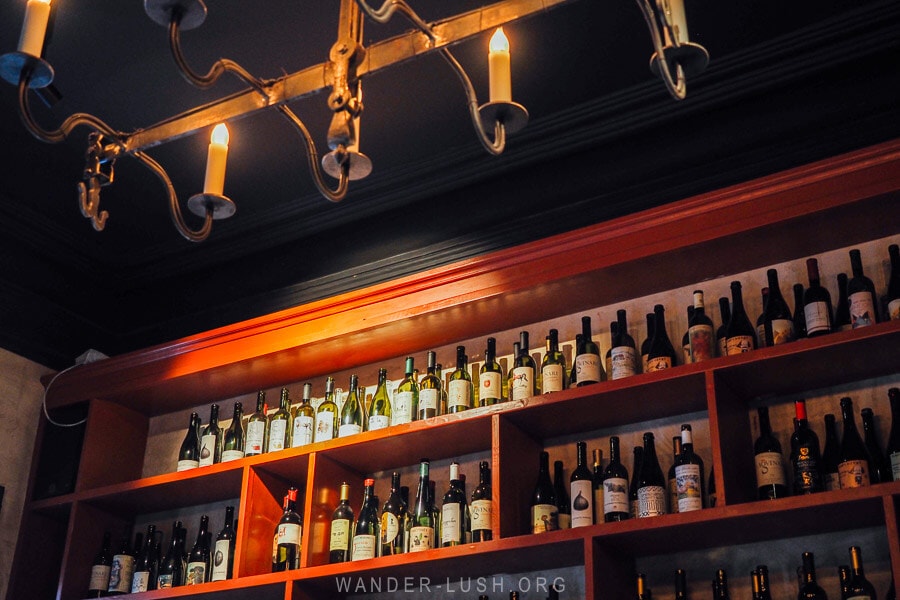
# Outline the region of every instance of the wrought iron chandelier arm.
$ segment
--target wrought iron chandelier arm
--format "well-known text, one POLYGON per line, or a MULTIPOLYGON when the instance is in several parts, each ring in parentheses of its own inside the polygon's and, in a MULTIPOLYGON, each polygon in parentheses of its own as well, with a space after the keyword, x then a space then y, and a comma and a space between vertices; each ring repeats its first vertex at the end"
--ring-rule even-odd
POLYGON ((498 155, 504 151, 506 140, 506 132, 504 124, 498 120, 494 122, 494 138, 492 142, 482 125, 477 97, 472 83, 464 69, 447 48, 441 48, 441 54, 451 66, 459 78, 466 92, 468 107, 473 126, 483 147, 491 154, 498 155))
POLYGON ((295 127, 300 133, 306 147, 307 160, 310 173, 319 192, 327 199, 332 202, 339 202, 346 196, 349 185, 349 160, 345 157, 342 163, 337 188, 331 190, 325 181, 320 168, 319 156, 313 139, 305 125, 289 107, 280 104, 276 107, 295 127))
MULTIPOLYGON (((636 0, 649 29, 656 55, 656 60, 665 85, 674 99, 683 100, 686 96, 686 78, 682 66, 676 62, 676 73, 674 78, 669 67, 668 61, 665 56, 663 41, 660 35, 656 17, 650 0, 636 0)), ((673 41, 674 47, 678 47, 677 37, 673 34, 669 36, 673 41)), ((662 27, 670 27, 663 16, 662 27)))
POLYGON ((207 209, 204 223, 199 230, 193 230, 185 223, 175 189, 164 168, 156 160, 139 150, 132 153, 132 156, 141 162, 157 175, 165 188, 169 203, 170 216, 178 232, 187 240, 193 242, 200 242, 206 240, 210 234, 212 228, 213 214, 211 209, 207 209))
POLYGON ((432 40, 435 39, 435 35, 430 26, 418 16, 416 12, 403 0, 386 0, 378 10, 374 9, 367 4, 365 0, 356 0, 359 7, 371 18, 377 22, 384 24, 388 22, 396 11, 400 11, 405 16, 422 31, 428 35, 432 40))

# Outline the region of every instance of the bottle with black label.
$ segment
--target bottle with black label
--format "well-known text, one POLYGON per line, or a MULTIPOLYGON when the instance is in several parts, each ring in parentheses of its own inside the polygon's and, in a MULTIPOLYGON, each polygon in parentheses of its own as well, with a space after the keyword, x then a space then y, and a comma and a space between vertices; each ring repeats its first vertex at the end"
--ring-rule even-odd
POLYGON ((240 459, 244 457, 244 430, 242 420, 242 405, 239 401, 234 403, 232 420, 229 426, 225 431, 223 436, 221 462, 227 462, 240 459))
POLYGON ((821 469, 822 463, 819 447, 819 440, 815 433, 808 425, 805 402, 803 399, 795 401, 795 409, 794 430, 790 442, 791 447, 790 458, 793 476, 793 491, 794 495, 810 494, 824 490, 824 482, 821 469))
POLYGON ((441 379, 436 375, 436 354, 432 351, 428 351, 426 357, 427 364, 426 369, 426 374, 419 383, 419 396, 418 413, 417 418, 420 420, 433 417, 440 414, 442 387, 441 379))
POLYGON ((576 374, 577 386, 582 386, 600 382, 605 380, 607 375, 601 362, 599 346, 592 340, 591 321, 591 316, 582 316, 581 321, 582 327, 580 344, 576 344, 577 352, 574 362, 573 370, 576 374))
MULTIPOLYGON (((654 317, 653 336, 649 346, 646 372, 652 372, 667 369, 676 366, 676 353, 668 336, 665 323, 665 310, 662 304, 656 304, 654 307, 654 317)), ((702 326, 698 326, 697 332, 699 336, 702 326)), ((710 323, 710 345, 711 343, 711 325, 710 323)))
POLYGON ((434 497, 431 491, 429 476, 429 469, 430 463, 428 459, 421 459, 419 473, 419 480, 414 508, 411 512, 410 540, 408 546, 408 552, 426 551, 435 547, 435 530, 434 497))
POLYGON ((767 274, 769 293, 764 312, 764 332, 767 346, 778 345, 794 341, 795 335, 793 321, 793 316, 787 304, 782 295, 779 284, 777 270, 769 268, 767 274))
POLYGON ((788 495, 781 445, 777 438, 772 433, 767 406, 760 406, 758 411, 760 434, 754 444, 754 451, 756 467, 756 477, 758 492, 759 500, 781 498, 788 495))
POLYGON ((809 285, 803 295, 803 307, 807 337, 814 337, 830 333, 833 329, 831 296, 827 289, 821 286, 817 260, 813 257, 806 260, 809 285))
POLYGON ((652 517, 666 514, 666 483, 656 455, 654 437, 653 433, 647 431, 643 436, 643 456, 640 470, 637 478, 637 488, 638 501, 637 514, 638 518, 652 517))
POLYGON ((210 581, 218 581, 231 579, 233 571, 234 552, 236 536, 234 526, 234 506, 227 506, 225 512, 225 519, 223 528, 217 535, 211 558, 212 564, 210 581))
POLYGON ((519 348, 514 360, 513 367, 510 372, 509 393, 510 399, 514 401, 522 400, 536 395, 537 391, 535 377, 536 379, 536 368, 535 363, 530 354, 529 345, 529 335, 527 331, 520 331, 519 348))
POLYGON ((616 380, 635 375, 637 366, 637 353, 634 340, 628 333, 626 319, 626 311, 620 308, 617 312, 617 324, 616 335, 611 350, 611 371, 610 380, 616 380))
POLYGON ((275 529, 273 543, 272 571, 277 572, 299 568, 300 561, 302 530, 302 518, 296 510, 298 491, 295 487, 290 487, 285 496, 283 504, 283 513, 275 529))
POLYGON ((553 484, 550 479, 549 462, 549 454, 544 450, 540 455, 538 476, 531 501, 531 520, 533 533, 542 533, 559 529, 558 520, 558 506, 553 484))
POLYGON ((470 506, 472 541, 477 542, 492 540, 492 529, 491 524, 493 509, 493 502, 490 464, 486 461, 480 461, 479 466, 479 482, 472 493, 470 506))
POLYGON ((207 535, 208 531, 209 517, 206 515, 202 515, 195 542, 188 556, 185 580, 185 585, 195 585, 205 583, 210 578, 210 555, 209 540, 207 535))
POLYGON ((133 576, 135 563, 135 557, 129 545, 129 535, 126 533, 122 538, 119 551, 113 555, 110 572, 109 584, 107 589, 108 595, 114 595, 130 593, 131 584, 133 576))
POLYGON ((886 463, 884 454, 877 439, 877 433, 874 421, 874 414, 871 408, 862 408, 861 413, 864 435, 864 443, 868 452, 871 466, 870 476, 871 484, 892 481, 890 465, 886 463))
POLYGON ((496 338, 490 337, 486 341, 485 359, 480 369, 479 378, 478 406, 485 406, 492 405, 503 401, 502 388, 503 390, 503 379, 501 366, 496 359, 496 338))
POLYGON ((364 496, 354 530, 354 534, 351 544, 351 560, 355 561, 369 559, 377 557, 381 538, 380 531, 380 519, 378 515, 379 498, 374 494, 374 478, 366 478, 364 482, 364 496))
POLYGON ((380 556, 386 556, 401 554, 405 551, 405 541, 407 534, 409 516, 407 510, 407 506, 402 497, 399 472, 395 471, 392 474, 390 494, 382 509, 380 530, 381 540, 380 556))
POLYGON ((558 342, 558 331, 555 329, 550 329, 546 339, 546 351, 542 361, 541 370, 541 392, 544 394, 560 391, 566 388, 565 381, 566 370, 565 357, 559 349, 558 342))
POLYGON ((603 520, 607 522, 622 521, 628 519, 631 514, 629 498, 629 482, 628 471, 620 459, 620 439, 616 436, 611 436, 609 441, 610 449, 610 462, 604 470, 602 483, 603 487, 603 520))
POLYGON ((695 453, 692 434, 692 427, 688 424, 682 424, 681 429, 681 453, 675 463, 675 471, 677 495, 677 512, 683 513, 702 509, 705 490, 703 478, 705 473, 703 461, 700 456, 695 453))
POLYGON ((262 454, 266 451, 265 443, 267 437, 269 421, 267 413, 266 396, 266 392, 261 390, 257 393, 256 411, 249 417, 246 429, 245 456, 250 456, 262 454))
POLYGON ((554 461, 554 492, 557 504, 557 521, 559 529, 567 529, 571 528, 571 505, 569 495, 567 489, 568 485, 564 475, 564 466, 562 461, 554 461))
POLYGON ((199 433, 200 425, 200 419, 198 413, 192 412, 190 416, 189 426, 179 451, 177 466, 178 472, 196 468, 200 466, 200 454, 201 454, 199 433))
POLYGON ((756 337, 754 328, 746 314, 743 304, 741 286, 740 281, 732 281, 731 285, 732 300, 731 317, 726 325, 725 336, 726 352, 728 356, 753 351, 756 347, 756 337))
POLYGON ((694 290, 693 295, 694 312, 690 322, 688 331, 691 356, 691 363, 701 362, 715 357, 715 348, 713 323, 705 311, 703 290, 694 290))
POLYGON ((447 409, 449 413, 455 413, 464 411, 472 407, 474 393, 472 380, 468 368, 468 358, 465 352, 465 346, 457 346, 456 351, 456 369, 451 373, 447 388, 447 409))
POLYGON ((354 528, 355 516, 349 502, 349 485, 345 482, 340 485, 340 494, 339 503, 333 512, 330 523, 329 544, 329 563, 349 562, 350 558, 350 542, 354 528))
POLYGON ((219 408, 218 404, 211 404, 209 423, 202 430, 200 441, 200 451, 199 466, 207 466, 221 462, 222 444, 222 433, 218 423, 219 413, 219 408))
POLYGON ((900 481, 900 388, 895 387, 888 390, 892 421, 886 451, 886 459, 891 472, 893 481, 900 481))
POLYGON ((825 440, 822 455, 822 473, 824 488, 827 491, 837 490, 841 488, 840 481, 839 471, 840 455, 840 443, 836 431, 836 420, 835 415, 829 413, 824 416, 825 440))
POLYGON ((587 446, 585 442, 576 442, 577 465, 570 475, 570 488, 569 495, 571 503, 570 510, 572 528, 594 525, 594 509, 593 504, 594 494, 592 473, 587 465, 587 446))
POLYGON ((834 324, 833 331, 845 331, 853 328, 851 317, 847 286, 848 280, 847 274, 841 273, 837 275, 837 282, 839 294, 838 304, 835 308, 834 324))
POLYGON ((151 524, 147 529, 146 539, 143 547, 139 551, 136 561, 132 578, 130 592, 135 593, 156 589, 156 583, 158 572, 158 560, 155 555, 156 533, 156 526, 151 524))
POLYGON ((840 400, 843 422, 843 434, 841 440, 838 469, 841 489, 861 487, 865 487, 871 485, 871 466, 868 453, 856 427, 853 411, 852 401, 849 397, 845 397, 840 400))
POLYGON ((311 403, 312 383, 304 383, 301 401, 295 409, 293 415, 293 422, 291 440, 291 447, 297 447, 313 443, 315 438, 315 432, 316 412, 311 403))
POLYGON ((849 250, 853 277, 847 282, 847 293, 849 304, 851 324, 853 329, 873 325, 879 321, 878 304, 873 281, 864 275, 862 265, 860 251, 856 249, 849 250))

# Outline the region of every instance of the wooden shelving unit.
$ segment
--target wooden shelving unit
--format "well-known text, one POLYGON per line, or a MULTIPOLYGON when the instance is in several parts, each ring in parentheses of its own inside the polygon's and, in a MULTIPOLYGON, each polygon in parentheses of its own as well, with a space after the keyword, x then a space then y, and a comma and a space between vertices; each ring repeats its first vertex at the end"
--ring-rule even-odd
POLYGON ((583 565, 586 598, 624 598, 630 595, 635 560, 647 556, 651 541, 677 541, 683 550, 719 547, 725 530, 731 544, 869 527, 884 527, 894 578, 900 582, 900 482, 766 502, 754 501, 749 409, 761 394, 784 395, 899 373, 900 321, 749 353, 461 413, 201 469, 142 478, 150 419, 260 389, 278 386, 614 302, 899 233, 900 229, 900 141, 517 248, 504 251, 72 370, 59 378, 49 392, 49 409, 88 403, 88 419, 75 492, 27 503, 8 597, 71 600, 82 598, 91 561, 105 529, 123 531, 135 515, 240 499, 234 580, 142 594, 147 600, 188 596, 221 600, 252 596, 258 600, 343 598, 333 583, 338 576, 407 577, 468 577, 583 565), (527 505, 539 453, 547 440, 695 413, 707 416, 720 505, 702 511, 535 535, 527 534, 527 505), (337 565, 328 565, 322 535, 342 480, 360 481, 367 473, 410 467, 422 456, 445 462, 464 454, 491 461, 495 504, 493 542, 337 565), (280 497, 291 483, 300 487, 305 499, 302 567, 290 573, 270 574, 271 532, 281 513, 280 497))

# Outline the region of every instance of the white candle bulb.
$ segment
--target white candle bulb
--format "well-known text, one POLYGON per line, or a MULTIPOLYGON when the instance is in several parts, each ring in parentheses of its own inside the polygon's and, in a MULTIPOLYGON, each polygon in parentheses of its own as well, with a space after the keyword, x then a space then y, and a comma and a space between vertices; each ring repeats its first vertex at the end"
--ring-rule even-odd
POLYGON ((38 57, 41 55, 50 14, 50 0, 28 0, 18 47, 18 51, 27 54, 38 57))
POLYGON ((223 196, 226 163, 228 150, 229 134, 225 124, 218 124, 213 130, 208 150, 208 157, 204 185, 204 194, 223 196))
POLYGON ((501 27, 497 29, 490 41, 489 50, 489 76, 490 102, 512 102, 509 42, 501 27))

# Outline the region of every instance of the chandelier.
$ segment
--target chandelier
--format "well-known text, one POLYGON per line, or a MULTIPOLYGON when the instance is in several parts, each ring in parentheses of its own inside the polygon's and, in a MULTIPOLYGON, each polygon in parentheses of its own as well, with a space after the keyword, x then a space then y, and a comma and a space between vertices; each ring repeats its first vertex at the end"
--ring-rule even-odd
MULTIPOLYGON (((228 142, 226 123, 266 109, 278 110, 299 133, 304 143, 310 175, 321 195, 335 203, 346 197, 350 181, 366 177, 372 170, 372 161, 359 150, 359 126, 363 112, 362 81, 366 75, 419 55, 438 51, 457 75, 466 93, 468 110, 477 137, 486 151, 497 156, 505 150, 507 136, 523 128, 529 119, 526 108, 511 99, 510 45, 501 27, 506 23, 568 3, 572 0, 505 0, 432 23, 424 22, 404 0, 385 0, 380 9, 371 8, 365 0, 340 0, 338 35, 326 62, 274 79, 258 79, 229 58, 216 61, 205 75, 194 71, 188 64, 180 46, 181 33, 201 26, 208 12, 202 0, 144 0, 144 10, 152 20, 168 29, 170 50, 180 74, 197 88, 210 88, 226 72, 246 83, 245 90, 174 116, 149 127, 132 132, 119 131, 87 112, 71 114, 55 129, 46 129, 36 122, 29 105, 29 92, 52 84, 54 68, 42 57, 52 0, 28 0, 18 50, 0 55, 0 77, 18 87, 18 109, 25 127, 38 139, 52 144, 64 141, 77 127, 89 128, 84 175, 77 185, 80 210, 98 232, 104 228, 109 213, 100 209, 100 189, 113 183, 115 160, 126 155, 148 167, 163 184, 174 226, 187 241, 203 241, 210 235, 213 221, 233 216, 236 204, 223 194, 228 142), (210 140, 203 191, 188 198, 186 208, 204 220, 202 226, 194 230, 185 223, 179 198, 165 169, 146 152, 148 148, 192 134, 215 124, 210 140), (489 101, 480 105, 469 77, 449 49, 453 44, 495 28, 488 50, 489 101), (328 90, 327 106, 333 114, 326 138, 330 151, 321 158, 306 125, 288 106, 293 99, 328 90), (398 12, 414 25, 413 31, 364 47, 362 33, 365 16, 381 24, 388 21, 398 12), (325 175, 337 181, 330 186, 325 175)), ((709 59, 705 48, 689 41, 683 0, 636 0, 648 27, 654 49, 649 68, 662 79, 671 96, 680 101, 686 94, 686 77, 704 71, 709 59)))

